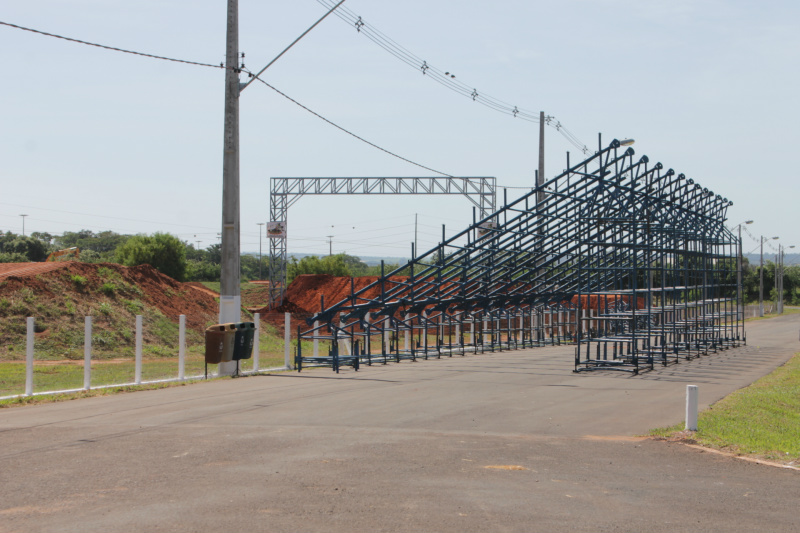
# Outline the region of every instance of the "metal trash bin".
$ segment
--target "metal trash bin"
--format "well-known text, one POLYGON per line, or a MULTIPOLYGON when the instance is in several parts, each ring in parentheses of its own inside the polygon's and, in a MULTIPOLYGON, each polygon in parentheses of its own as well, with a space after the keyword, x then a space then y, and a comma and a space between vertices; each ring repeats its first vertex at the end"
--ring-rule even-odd
POLYGON ((241 322, 235 324, 236 328, 232 360, 236 361, 251 358, 254 345, 255 325, 253 322, 241 322))
POLYGON ((217 364, 232 360, 236 334, 236 326, 233 322, 232 323, 218 324, 208 327, 205 332, 205 360, 206 364, 217 364))

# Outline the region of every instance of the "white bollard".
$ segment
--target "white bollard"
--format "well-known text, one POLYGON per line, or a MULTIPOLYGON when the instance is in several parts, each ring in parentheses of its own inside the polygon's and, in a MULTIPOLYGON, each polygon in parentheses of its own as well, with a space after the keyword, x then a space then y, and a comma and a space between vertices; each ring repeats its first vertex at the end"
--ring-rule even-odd
POLYGON ((698 387, 695 385, 687 385, 686 390, 686 412, 685 429, 691 431, 697 431, 698 427, 697 423, 698 417, 698 387))
POLYGON ((389 347, 390 343, 390 334, 388 330, 390 327, 390 320, 388 316, 384 319, 383 350, 383 354, 388 354, 390 351, 389 347))
POLYGON ((141 384, 142 378, 142 339, 143 335, 142 328, 142 315, 136 315, 135 349, 135 384, 141 384))
POLYGON ((319 339, 315 338, 318 336, 318 332, 317 328, 319 327, 319 323, 318 321, 314 321, 314 337, 315 337, 313 341, 313 356, 315 357, 319 357, 319 339))
POLYGON ((475 337, 474 339, 475 333, 475 325, 474 318, 470 323, 470 334, 469 341, 470 345, 474 346, 475 344, 475 337))
MULTIPOLYGON (((405 330, 404 335, 404 351, 410 352, 411 346, 411 328, 405 330)), ((404 318, 404 322, 408 323, 410 319, 410 315, 406 314, 404 318)))
POLYGON ((260 313, 254 313, 254 323, 255 329, 254 333, 253 356, 253 372, 259 372, 260 361, 259 357, 260 355, 260 313))
POLYGON ((287 370, 293 370, 294 368, 291 357, 291 314, 287 312, 285 315, 285 322, 284 345, 285 366, 287 370))
POLYGON ((183 314, 179 316, 179 363, 178 376, 179 380, 185 380, 185 363, 186 341, 186 318, 183 314))
POLYGON ((84 389, 89 390, 91 386, 91 363, 92 323, 91 316, 86 316, 85 319, 84 342, 84 389))
POLYGON ((29 396, 33 396, 33 374, 34 352, 34 318, 29 316, 26 320, 27 324, 26 347, 26 376, 25 395, 29 396))

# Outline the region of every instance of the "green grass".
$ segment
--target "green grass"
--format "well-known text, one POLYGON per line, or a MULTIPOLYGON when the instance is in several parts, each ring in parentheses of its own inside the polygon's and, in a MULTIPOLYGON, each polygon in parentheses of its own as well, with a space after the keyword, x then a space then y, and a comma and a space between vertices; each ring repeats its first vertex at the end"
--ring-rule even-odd
POLYGON ((683 424, 651 431, 651 435, 668 438, 678 437, 693 440, 702 445, 741 454, 788 462, 800 462, 800 352, 787 363, 754 383, 727 396, 699 415, 697 432, 687 435, 683 430, 683 424))

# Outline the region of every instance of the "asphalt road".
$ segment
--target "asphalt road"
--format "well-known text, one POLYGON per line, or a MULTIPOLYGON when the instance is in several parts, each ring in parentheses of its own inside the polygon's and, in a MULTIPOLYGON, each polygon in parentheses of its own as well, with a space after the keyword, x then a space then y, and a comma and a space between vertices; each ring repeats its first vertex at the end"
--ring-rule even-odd
POLYGON ((686 384, 698 384, 703 407, 772 370, 800 349, 800 314, 747 324, 749 345, 637 376, 605 372, 572 374, 572 347, 553 347, 366 368, 335 375, 329 370, 215 381, 191 386, 0 410, 0 532, 232 531, 341 532, 365 531, 486 532, 623 531, 800 531, 800 472, 751 463, 674 444, 634 438, 650 429, 682 421, 686 384))

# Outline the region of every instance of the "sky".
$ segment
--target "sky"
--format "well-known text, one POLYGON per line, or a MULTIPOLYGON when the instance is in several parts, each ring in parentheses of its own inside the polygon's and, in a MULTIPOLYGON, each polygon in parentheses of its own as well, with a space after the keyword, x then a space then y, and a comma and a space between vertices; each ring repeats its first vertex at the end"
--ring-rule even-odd
MULTIPOLYGON (((479 92, 528 110, 554 116, 591 149, 617 138, 634 138, 636 150, 731 200, 729 226, 753 219, 743 238, 744 253, 757 251, 759 235, 781 238, 764 246, 769 254, 777 244, 800 246, 800 227, 797 210, 800 188, 795 157, 800 119, 800 4, 791 1, 653 0, 498 0, 494 2, 421 0, 347 0, 344 6, 404 48, 479 92)), ((25 232, 112 231, 132 234, 165 231, 202 248, 218 242, 221 220, 224 71, 119 53, 0 26, 0 230, 21 233, 24 216, 25 232)), ((538 125, 499 113, 447 89, 392 56, 340 19, 331 15, 266 71, 262 78, 318 114, 377 145, 420 164, 453 176, 494 176, 512 199, 533 183, 538 159, 538 125)), ((259 222, 268 222, 270 177, 408 177, 437 175, 390 156, 342 132, 256 82, 241 94, 241 246, 243 251, 259 251, 259 222)), ((31 0, 0 5, 0 21, 120 48, 211 64, 225 61, 226 1, 31 0)), ((444 223, 449 235, 471 223, 472 207, 467 198, 455 196, 304 196, 289 210, 289 253, 345 253, 370 256, 409 256, 417 217, 420 250, 435 246, 444 223)), ((239 0, 240 46, 247 69, 258 71, 327 11, 317 0, 239 0)), ((579 151, 553 128, 545 129, 547 178, 565 170, 567 150, 577 162, 579 151)))

